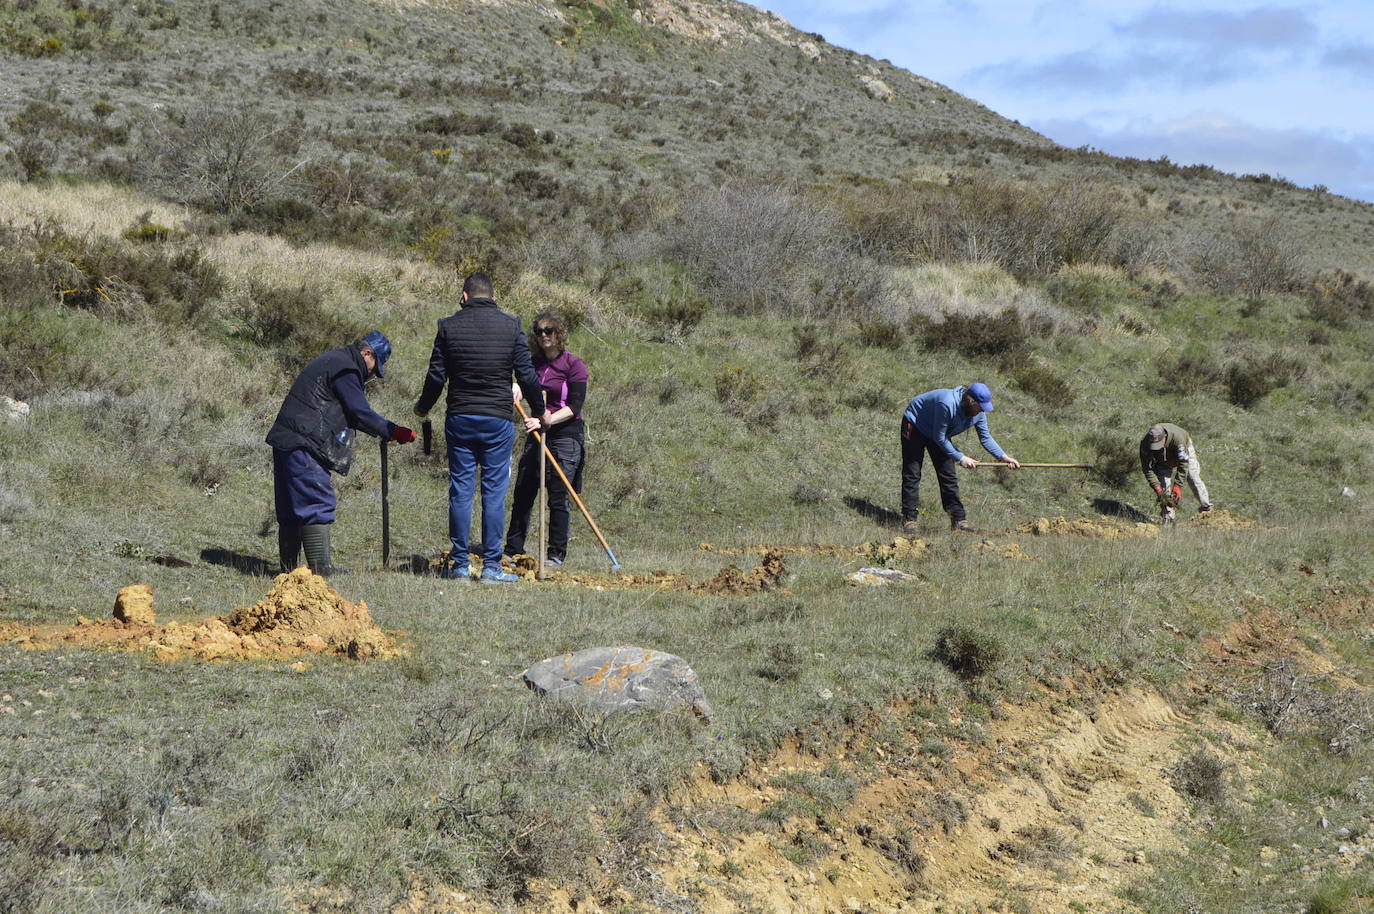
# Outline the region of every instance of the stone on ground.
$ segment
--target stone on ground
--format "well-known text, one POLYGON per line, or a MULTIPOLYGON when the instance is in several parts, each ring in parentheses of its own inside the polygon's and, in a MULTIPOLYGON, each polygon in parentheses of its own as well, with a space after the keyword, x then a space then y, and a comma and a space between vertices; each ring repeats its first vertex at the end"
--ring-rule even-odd
POLYGON ((695 672, 681 657, 648 648, 622 646, 591 648, 542 660, 528 668, 523 674, 526 685, 541 695, 582 700, 608 712, 647 710, 668 710, 687 707, 708 721, 713 713, 695 672))
POLYGON ((919 580, 914 576, 895 569, 876 567, 865 567, 846 576, 846 580, 852 584, 872 586, 881 586, 910 583, 919 580))

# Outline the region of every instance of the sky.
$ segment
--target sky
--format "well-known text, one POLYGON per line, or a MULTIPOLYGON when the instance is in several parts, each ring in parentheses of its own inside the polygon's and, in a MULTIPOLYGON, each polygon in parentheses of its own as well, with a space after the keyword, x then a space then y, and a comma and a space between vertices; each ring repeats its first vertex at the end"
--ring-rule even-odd
POLYGON ((1197 5, 1113 0, 754 0, 804 31, 821 33, 828 43, 865 53, 941 83, 1069 147, 1090 146, 1117 155, 1211 165, 1231 173, 1277 175, 1304 186, 1324 185, 1335 193, 1374 202, 1374 0, 1324 0, 1292 5, 1262 5, 1241 0, 1195 0, 1197 5))

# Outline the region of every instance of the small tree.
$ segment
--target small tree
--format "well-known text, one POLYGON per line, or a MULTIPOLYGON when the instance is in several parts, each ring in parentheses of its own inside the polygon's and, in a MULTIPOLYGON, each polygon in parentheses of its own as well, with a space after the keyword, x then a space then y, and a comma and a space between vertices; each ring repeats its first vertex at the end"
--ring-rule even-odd
POLYGON ((282 186, 304 163, 288 164, 274 151, 271 140, 285 128, 263 113, 244 104, 225 108, 210 107, 177 113, 153 127, 153 155, 145 174, 147 179, 181 202, 202 205, 224 214, 252 208, 282 186))

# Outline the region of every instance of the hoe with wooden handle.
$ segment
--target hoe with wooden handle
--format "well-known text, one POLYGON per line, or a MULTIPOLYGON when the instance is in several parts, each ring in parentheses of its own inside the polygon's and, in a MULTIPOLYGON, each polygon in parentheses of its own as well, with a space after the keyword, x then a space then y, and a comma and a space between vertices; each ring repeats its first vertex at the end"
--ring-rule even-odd
MULTIPOLYGON (((609 544, 563 470, 545 442, 544 437, 538 430, 532 433, 541 446, 543 453, 563 483, 567 492, 577 505, 611 561, 613 571, 620 570, 620 565, 609 544)), ((529 420, 529 415, 521 403, 516 402, 515 406, 523 420, 529 420)))

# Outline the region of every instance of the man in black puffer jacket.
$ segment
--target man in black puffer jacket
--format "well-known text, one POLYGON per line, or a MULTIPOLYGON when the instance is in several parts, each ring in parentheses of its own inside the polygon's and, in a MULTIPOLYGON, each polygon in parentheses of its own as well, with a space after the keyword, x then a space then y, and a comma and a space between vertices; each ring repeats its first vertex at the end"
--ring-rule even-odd
POLYGON ((512 374, 517 380, 534 416, 526 425, 532 429, 548 424, 543 395, 518 318, 499 309, 493 299, 494 287, 488 274, 478 272, 466 277, 459 312, 440 320, 422 393, 413 410, 423 419, 448 385, 445 427, 450 475, 449 533, 452 545, 451 562, 441 575, 452 580, 467 580, 471 577, 469 536, 477 466, 482 469, 482 581, 507 584, 519 579, 503 570, 500 564, 505 515, 505 497, 510 480, 510 461, 515 437, 511 388, 512 374))
POLYGON ((274 486, 281 572, 286 573, 297 567, 302 546, 311 570, 326 577, 338 570, 332 564, 330 530, 335 517, 336 498, 329 472, 346 475, 353 459, 355 429, 404 444, 415 439, 414 431, 391 422, 372 410, 363 392, 363 382, 373 374, 383 377, 383 366, 391 352, 390 342, 379 331, 373 331, 354 343, 322 354, 310 362, 297 377, 283 403, 265 441, 273 447, 274 486))

